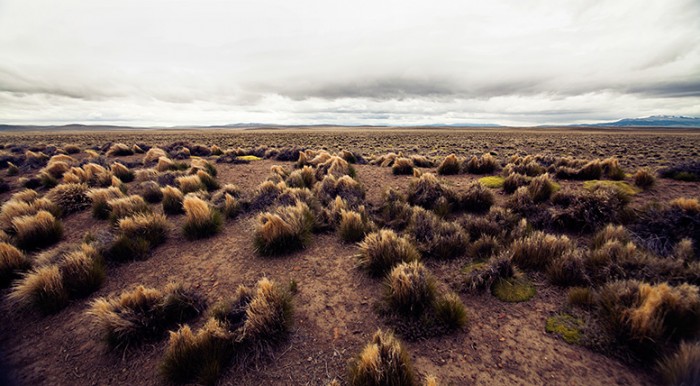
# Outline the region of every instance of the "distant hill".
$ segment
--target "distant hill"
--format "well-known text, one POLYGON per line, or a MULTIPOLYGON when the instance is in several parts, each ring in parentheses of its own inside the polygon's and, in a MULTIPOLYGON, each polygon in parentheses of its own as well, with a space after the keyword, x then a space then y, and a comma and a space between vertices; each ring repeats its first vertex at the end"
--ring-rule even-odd
POLYGON ((609 122, 593 124, 575 125, 576 126, 611 127, 661 127, 684 128, 700 128, 700 118, 694 117, 659 115, 642 118, 627 118, 612 122, 609 122))

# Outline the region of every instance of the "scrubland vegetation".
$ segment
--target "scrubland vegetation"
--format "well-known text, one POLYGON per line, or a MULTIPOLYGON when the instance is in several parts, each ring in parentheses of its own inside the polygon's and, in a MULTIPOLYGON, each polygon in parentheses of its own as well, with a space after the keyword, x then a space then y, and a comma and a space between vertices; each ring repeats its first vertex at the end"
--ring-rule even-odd
MULTIPOLYGON (((291 371, 306 383, 341 385, 433 385, 471 382, 466 376, 482 357, 481 348, 511 339, 514 348, 535 343, 570 350, 591 363, 616 363, 640 383, 698 384, 700 354, 700 184, 699 137, 678 134, 689 157, 680 157, 672 135, 651 134, 640 138, 562 133, 552 138, 531 134, 476 132, 471 136, 414 132, 410 140, 390 131, 354 136, 310 131, 301 137, 296 133, 242 133, 228 137, 215 134, 174 139, 162 133, 117 134, 96 146, 91 137, 55 135, 39 138, 54 145, 37 145, 21 137, 5 136, 0 147, 0 172, 5 185, 0 216, 0 287, 5 326, 0 343, 29 344, 55 356, 37 334, 22 335, 40 327, 63 340, 79 342, 64 357, 90 351, 105 373, 117 378, 122 365, 141 355, 149 363, 145 382, 129 377, 130 383, 239 383, 256 383, 247 373, 291 371), (493 328, 516 311, 536 334, 525 337, 498 330, 499 342, 485 341, 479 331, 493 328), (425 347, 454 344, 459 354, 442 375, 437 353, 425 347), (645 140, 654 150, 633 146, 645 140)), ((508 366, 492 365, 523 383, 546 382, 544 378, 519 378, 518 361, 537 367, 525 351, 508 366)), ((10 350, 8 355, 22 379, 35 381, 20 352, 10 350)), ((564 363, 556 381, 576 384, 564 363)), ((265 378, 261 383, 296 384, 295 379, 265 378)), ((82 383, 67 374, 57 383, 82 383)), ((592 366, 588 376, 607 376, 592 366)), ((99 370, 88 374, 101 384, 99 370)))

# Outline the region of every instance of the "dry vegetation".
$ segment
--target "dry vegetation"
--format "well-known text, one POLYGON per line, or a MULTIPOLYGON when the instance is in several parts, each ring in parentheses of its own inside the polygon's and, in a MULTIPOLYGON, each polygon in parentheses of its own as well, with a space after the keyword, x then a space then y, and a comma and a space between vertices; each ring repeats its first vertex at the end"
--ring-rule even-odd
POLYGON ((0 263, 1 319, 0 346, 19 384, 150 384, 167 383, 389 385, 581 383, 695 384, 699 383, 700 289, 700 136, 694 133, 479 130, 386 130, 340 131, 311 129, 296 131, 177 132, 3 134, 0 146, 0 263), (106 351, 97 336, 105 337, 106 351))

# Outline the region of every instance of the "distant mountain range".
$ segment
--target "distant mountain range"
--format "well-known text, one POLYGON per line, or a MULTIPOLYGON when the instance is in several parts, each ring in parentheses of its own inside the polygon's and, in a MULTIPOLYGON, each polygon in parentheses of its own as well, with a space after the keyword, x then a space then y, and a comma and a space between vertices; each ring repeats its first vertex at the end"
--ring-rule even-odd
MULTIPOLYGON (((136 129, 210 129, 225 128, 245 130, 267 128, 266 129, 342 127, 375 127, 379 128, 392 126, 322 124, 308 125, 291 125, 256 123, 236 123, 234 124, 190 126, 154 127, 103 125, 98 124, 92 125, 77 124, 57 125, 24 125, 0 124, 0 132, 5 131, 90 131, 94 130, 105 131, 110 130, 114 131, 136 129)), ((696 128, 700 129, 700 118, 696 117, 680 116, 659 115, 641 118, 627 118, 612 122, 607 122, 587 124, 557 125, 546 125, 536 126, 542 128, 562 127, 581 128, 589 127, 604 128, 696 128)), ((485 124, 473 123, 447 124, 435 123, 437 124, 409 126, 413 127, 440 128, 492 128, 505 127, 499 124, 485 124)))
POLYGON ((627 118, 612 122, 608 122, 593 124, 589 124, 573 125, 576 126, 610 127, 660 127, 683 128, 700 128, 700 118, 683 116, 658 115, 642 118, 627 118))

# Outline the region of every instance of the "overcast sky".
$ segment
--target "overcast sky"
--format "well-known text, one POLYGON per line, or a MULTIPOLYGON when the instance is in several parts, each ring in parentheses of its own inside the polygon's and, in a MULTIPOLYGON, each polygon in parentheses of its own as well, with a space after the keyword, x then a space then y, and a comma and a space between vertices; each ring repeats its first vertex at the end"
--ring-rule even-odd
POLYGON ((62 124, 71 122, 146 125, 219 124, 245 122, 308 124, 316 123, 401 125, 418 124, 494 123, 516 125, 594 122, 661 114, 700 116, 700 0, 613 0, 369 1, 299 0, 291 1, 59 0, 0 0, 0 123, 62 124))

